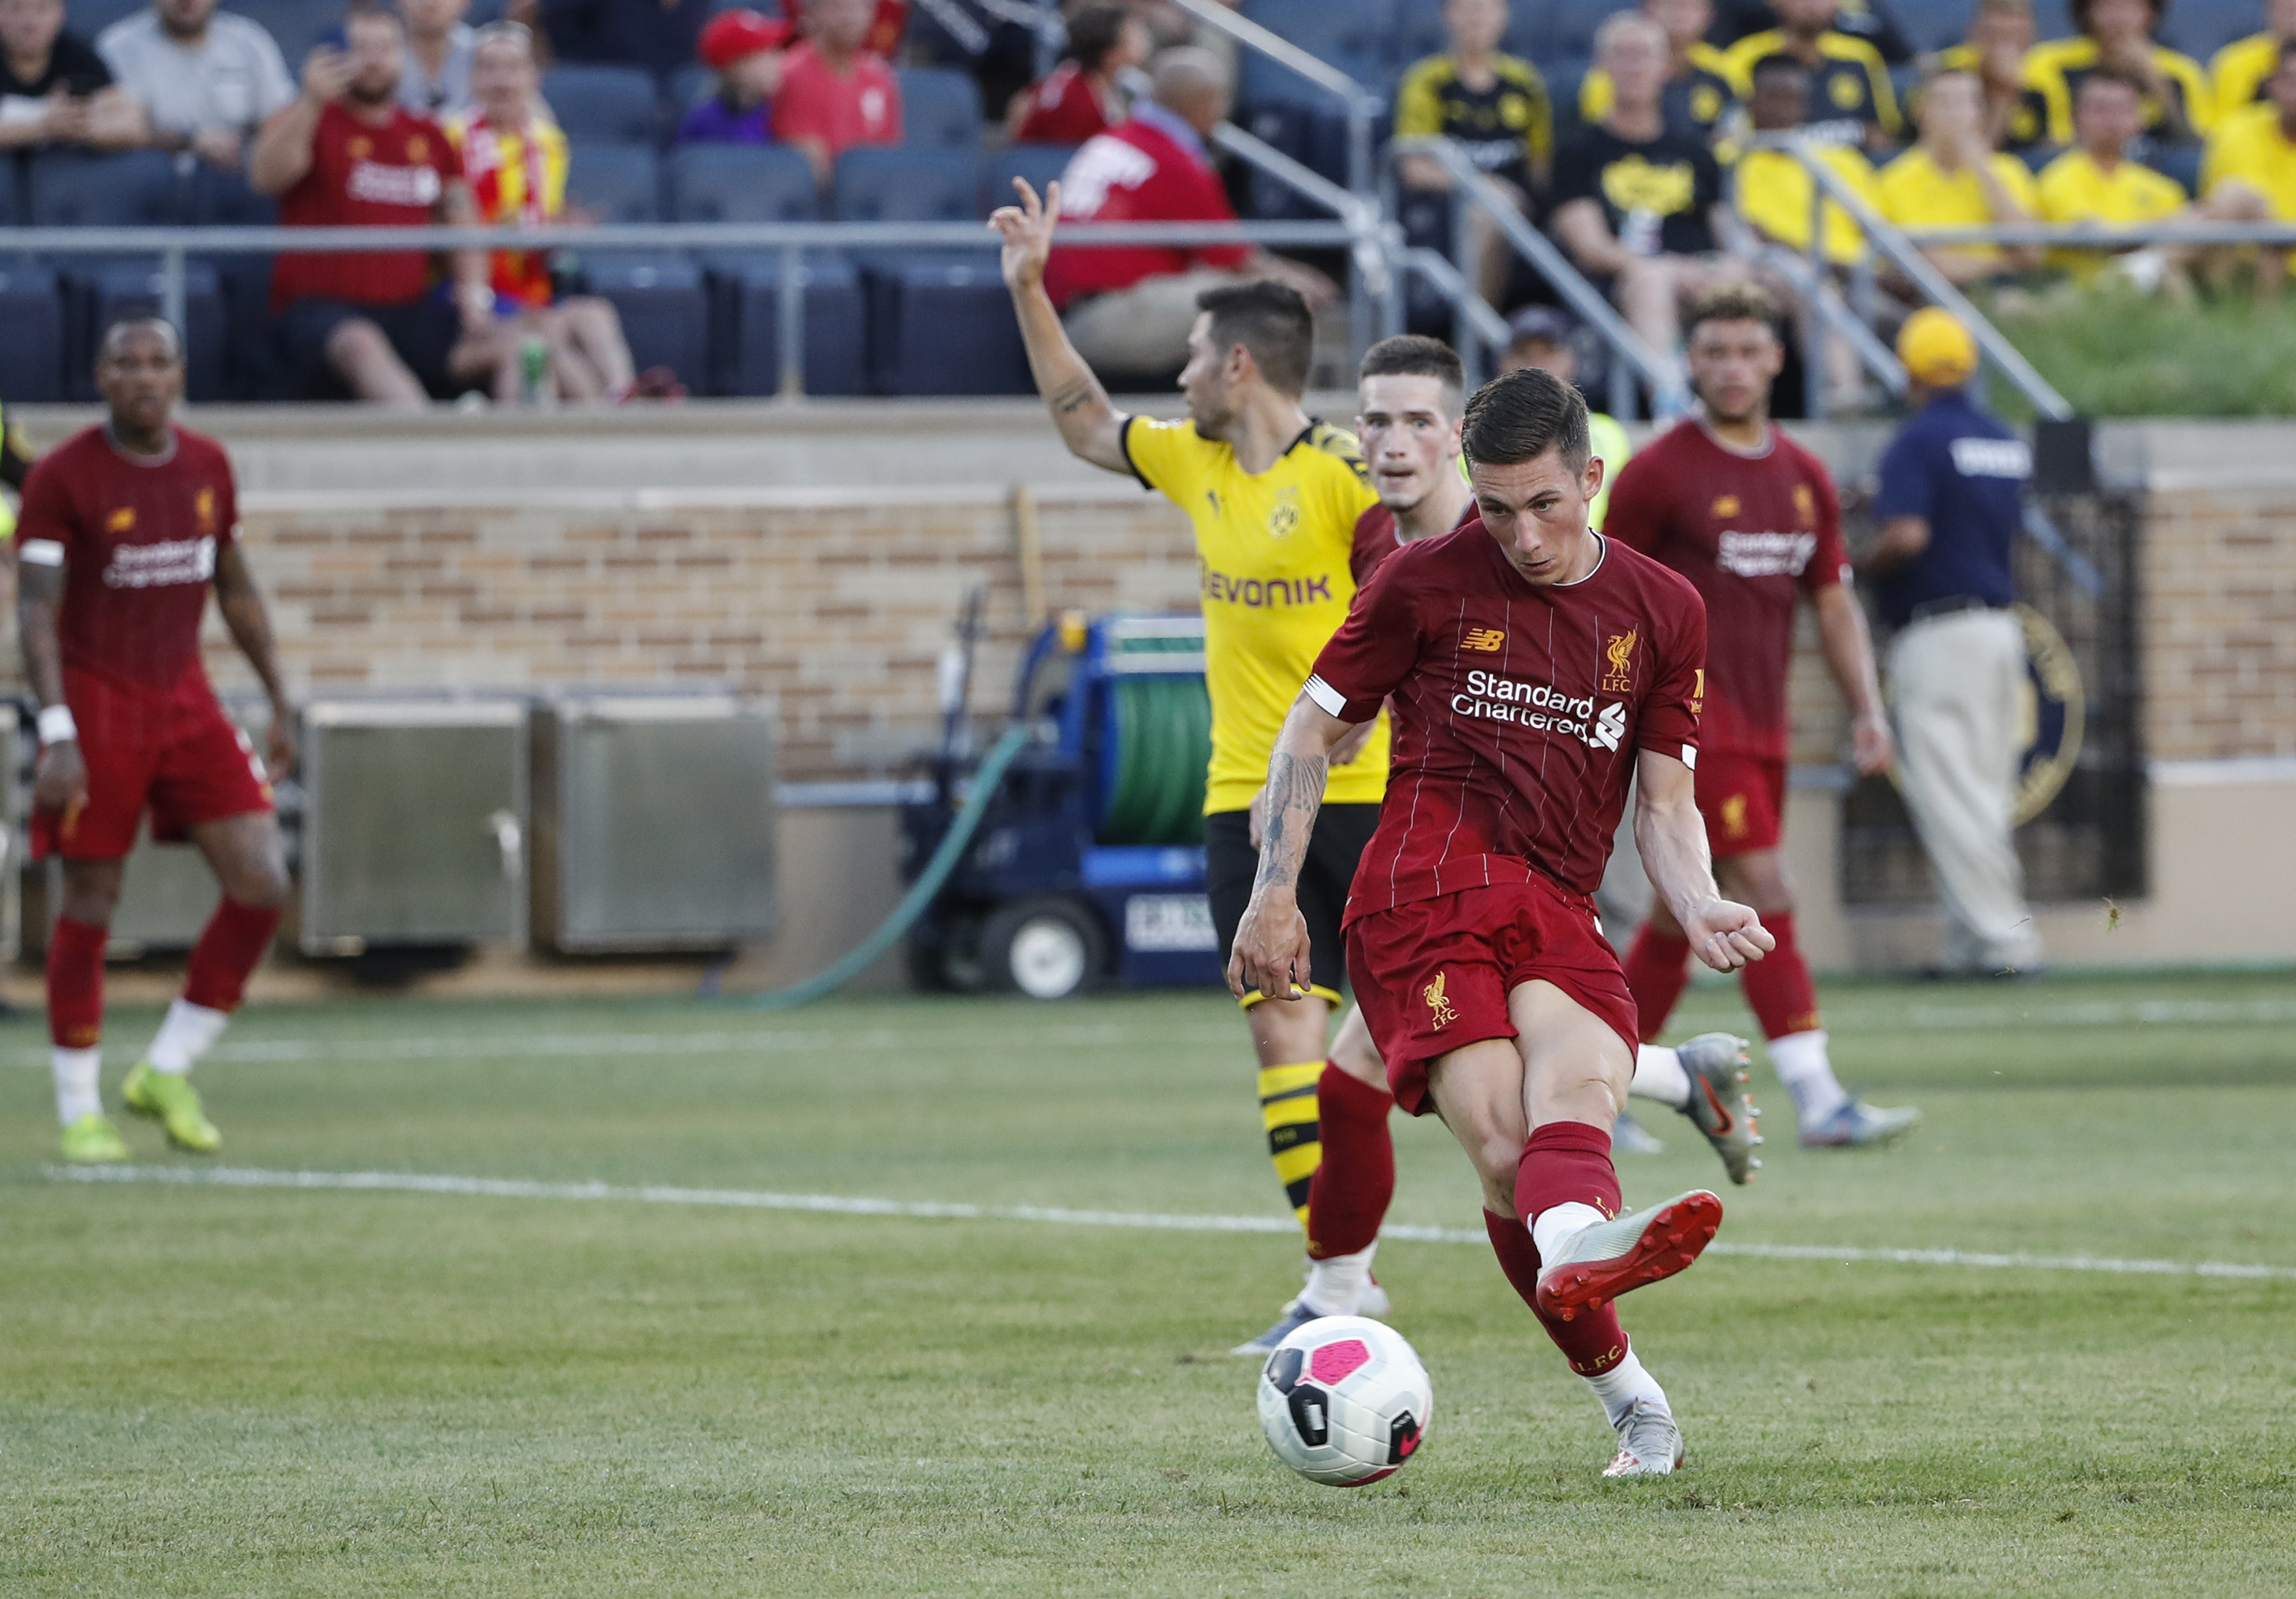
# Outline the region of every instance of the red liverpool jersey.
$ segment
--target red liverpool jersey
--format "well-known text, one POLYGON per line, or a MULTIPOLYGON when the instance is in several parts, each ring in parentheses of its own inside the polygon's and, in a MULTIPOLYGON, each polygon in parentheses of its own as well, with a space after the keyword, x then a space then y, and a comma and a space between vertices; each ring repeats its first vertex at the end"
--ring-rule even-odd
MULTIPOLYGON (((1358 590, 1366 585, 1376 568, 1389 555, 1406 543, 1399 535, 1394 512, 1382 504, 1374 504, 1365 511, 1356 523, 1349 559, 1351 572, 1358 590)), ((1470 498, 1456 527, 1464 527, 1479 519, 1474 502, 1470 498)))
MULTIPOLYGON (((431 221, 447 183, 463 176, 461 159, 438 124, 394 106, 387 120, 368 124, 332 102, 323 110, 313 139, 312 166, 279 201, 279 221, 283 226, 424 226, 431 221)), ((275 313, 299 297, 381 306, 411 303, 424 292, 431 279, 429 258, 420 250, 370 253, 280 254, 274 267, 271 305, 275 313)))
POLYGON ((1775 430, 1766 453, 1751 458, 1725 447, 1695 419, 1683 421, 1634 455, 1615 481, 1604 532, 1688 578, 1705 602, 1710 636, 1707 701, 1701 743, 1709 750, 1785 760, 1792 742, 1786 694, 1796 598, 1848 580, 1837 490, 1822 462, 1775 430))
POLYGON ((199 630, 218 553, 236 537, 235 490, 228 457, 217 441, 184 429, 173 429, 174 448, 164 459, 144 462, 123 454, 102 425, 86 429, 38 462, 27 482, 17 534, 18 560, 28 566, 64 564, 67 576, 58 623, 62 665, 135 687, 169 688, 197 665, 199 630))
POLYGON ((1694 765, 1706 632, 1704 610, 1689 584, 1644 556, 1606 541, 1595 572, 1570 586, 1534 586, 1516 573, 1479 519, 1454 533, 1406 545, 1385 559, 1318 660, 1306 691, 1329 715, 1365 721, 1392 695, 1396 734, 1388 791, 1377 832, 1362 857, 1346 914, 1348 919, 1421 898, 1542 874, 1576 893, 1590 893, 1601 880, 1628 790, 1636 750, 1648 748, 1694 765))

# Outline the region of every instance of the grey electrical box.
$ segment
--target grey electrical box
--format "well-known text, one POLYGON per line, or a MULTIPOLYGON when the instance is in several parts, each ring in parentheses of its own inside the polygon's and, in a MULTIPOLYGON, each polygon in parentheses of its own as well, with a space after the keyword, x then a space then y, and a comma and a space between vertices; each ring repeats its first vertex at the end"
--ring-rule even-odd
POLYGON ((722 947, 768 936, 775 921, 775 751, 774 726, 767 706, 727 693, 598 693, 567 697, 536 706, 533 726, 533 923, 537 939, 560 951, 578 953, 722 947))
POLYGON ((304 712, 300 947, 308 955, 356 955, 373 946, 455 945, 523 939, 525 933, 524 832, 527 806, 527 707, 520 699, 411 699, 316 702, 304 712))

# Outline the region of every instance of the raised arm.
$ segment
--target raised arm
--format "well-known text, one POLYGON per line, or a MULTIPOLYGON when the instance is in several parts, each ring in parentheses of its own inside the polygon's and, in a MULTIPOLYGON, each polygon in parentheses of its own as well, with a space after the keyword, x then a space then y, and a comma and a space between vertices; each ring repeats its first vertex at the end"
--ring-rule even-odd
POLYGON ((1355 726, 1331 715, 1303 693, 1294 703, 1280 732, 1270 761, 1258 875, 1250 900, 1240 922, 1227 971, 1230 988, 1240 998, 1253 990, 1276 998, 1305 995, 1311 969, 1309 934, 1296 898, 1297 882, 1321 804, 1332 750, 1354 731, 1355 726))
POLYGON ((1849 704, 1852 712, 1853 760, 1861 775, 1886 770, 1894 757, 1893 740, 1880 692, 1874 657, 1864 611, 1846 583, 1819 588, 1814 600, 1822 652, 1830 674, 1849 704))
POLYGON ((293 710, 279 667, 266 608, 240 544, 235 540, 223 546, 217 556, 214 582, 220 613, 232 637, 260 680, 270 701, 272 715, 266 754, 268 772, 275 781, 287 775, 295 757, 293 710))
POLYGON ((1703 824, 1696 807, 1693 770, 1680 759, 1649 750, 1639 751, 1636 768, 1635 838, 1645 873, 1701 960, 1718 972, 1734 971, 1775 948, 1775 940, 1751 908, 1722 898, 1713 876, 1703 824))
POLYGON ((264 122, 255 139, 249 160, 249 182, 258 193, 269 196, 282 195, 301 180, 311 166, 316 129, 325 106, 342 94, 350 76, 349 60, 344 52, 323 46, 314 50, 306 61, 298 98, 264 122))
POLYGON ((66 582, 62 545, 33 539, 19 546, 17 617, 27 678, 38 705, 39 747, 33 794, 34 809, 45 813, 66 812, 86 802, 88 791, 86 770, 64 695, 57 620, 66 582))
POLYGON ((1124 414, 1115 410, 1099 381, 1070 343, 1042 282, 1060 209, 1060 184, 1053 182, 1041 201, 1025 179, 1013 179, 1020 203, 999 208, 988 221, 1003 236, 1002 272, 1013 297, 1034 379, 1071 455, 1107 471, 1128 473, 1133 470, 1123 446, 1124 414))

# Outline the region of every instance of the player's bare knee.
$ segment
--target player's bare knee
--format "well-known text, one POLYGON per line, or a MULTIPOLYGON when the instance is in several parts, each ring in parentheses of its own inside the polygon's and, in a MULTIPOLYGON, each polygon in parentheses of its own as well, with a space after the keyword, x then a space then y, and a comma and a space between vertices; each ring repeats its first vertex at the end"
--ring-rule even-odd
POLYGON ((64 862, 61 914, 75 922, 92 926, 108 926, 117 906, 121 886, 121 862, 64 862))
POLYGON ((283 861, 274 857, 259 857, 244 861, 222 884, 228 898, 238 903, 256 909, 273 910, 283 908, 290 892, 290 881, 283 861))

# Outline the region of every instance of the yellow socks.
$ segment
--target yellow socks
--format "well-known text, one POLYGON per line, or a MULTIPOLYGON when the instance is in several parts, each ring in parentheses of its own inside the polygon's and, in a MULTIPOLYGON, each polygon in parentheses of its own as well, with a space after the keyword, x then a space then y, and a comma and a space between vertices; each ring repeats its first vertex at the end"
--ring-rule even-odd
POLYGON ((1278 1178, 1304 1230, 1308 1221, 1310 1180, 1320 1162, 1321 1150, 1317 1116, 1317 1084, 1326 1062, 1320 1061, 1263 1067, 1258 1073, 1258 1087, 1270 1154, 1278 1178))

